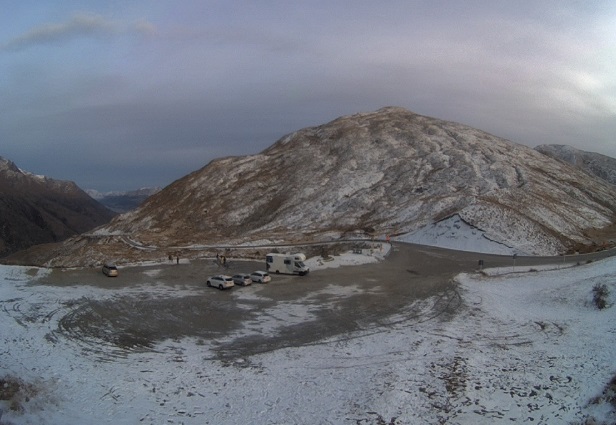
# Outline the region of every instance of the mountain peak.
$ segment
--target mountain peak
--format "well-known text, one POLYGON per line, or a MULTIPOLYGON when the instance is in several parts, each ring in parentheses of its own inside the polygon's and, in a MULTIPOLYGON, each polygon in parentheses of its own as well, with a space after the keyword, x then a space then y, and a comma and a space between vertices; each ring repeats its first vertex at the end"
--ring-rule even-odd
MULTIPOLYGON (((408 234, 455 216, 473 228, 479 229, 490 239, 521 253, 552 255, 574 250, 591 242, 586 231, 610 226, 616 220, 616 189, 609 184, 527 147, 461 124, 419 115, 399 107, 386 107, 377 111, 340 117, 326 124, 302 129, 285 136, 258 155, 218 159, 179 180, 148 199, 136 210, 118 217, 95 232, 99 235, 130 234, 131 241, 150 248, 152 253, 168 248, 259 243, 299 243, 408 234)), ((137 254, 119 238, 114 248, 108 242, 105 249, 116 249, 119 259, 137 254)), ((54 264, 76 259, 65 246, 65 258, 54 254, 54 264)), ((93 242, 90 257, 97 257, 97 247, 93 242)), ((147 255, 143 248, 138 255, 147 255)))
POLYGON ((0 172, 6 172, 21 173, 21 170, 11 161, 0 156, 0 172))
POLYGON ((584 240, 583 228, 608 226, 614 219, 613 190, 583 173, 572 173, 570 169, 530 148, 464 125, 419 115, 398 107, 386 107, 377 111, 340 117, 326 124, 299 130, 282 138, 259 155, 227 158, 212 163, 157 194, 131 217, 117 219, 110 227, 138 233, 164 232, 170 238, 192 243, 221 240, 231 242, 259 239, 293 241, 338 238, 347 236, 410 232, 457 213, 470 224, 488 231, 490 237, 529 253, 556 254, 584 240), (162 214, 161 205, 174 206, 162 214), (192 212, 189 220, 181 210, 192 212), (533 228, 532 235, 520 229, 533 228))

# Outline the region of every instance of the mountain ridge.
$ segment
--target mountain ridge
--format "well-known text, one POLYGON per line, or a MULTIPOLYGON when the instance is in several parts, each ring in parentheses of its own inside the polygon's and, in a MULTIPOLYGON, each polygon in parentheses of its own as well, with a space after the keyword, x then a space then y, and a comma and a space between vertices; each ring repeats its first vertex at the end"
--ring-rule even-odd
POLYGON ((10 160, 0 157, 0 256, 5 256, 34 245, 61 241, 75 235, 88 231, 109 221, 115 214, 92 199, 73 182, 53 179, 49 177, 34 174, 20 169, 10 160))
POLYGON ((616 159, 602 154, 582 150, 566 145, 539 145, 534 149, 557 160, 568 163, 588 173, 598 177, 616 186, 616 159))

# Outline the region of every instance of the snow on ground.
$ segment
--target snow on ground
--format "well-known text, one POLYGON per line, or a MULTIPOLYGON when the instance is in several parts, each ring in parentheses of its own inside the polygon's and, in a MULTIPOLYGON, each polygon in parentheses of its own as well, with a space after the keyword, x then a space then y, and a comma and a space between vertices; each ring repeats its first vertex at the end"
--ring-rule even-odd
POLYGON ((471 226, 462 220, 457 214, 446 219, 436 223, 430 224, 414 232, 395 237, 394 240, 398 241, 439 247, 464 251, 486 253, 500 255, 522 254, 524 253, 498 242, 489 239, 482 230, 476 228, 471 226))
POLYGON ((336 268, 342 266, 348 266, 373 263, 383 260, 387 255, 391 249, 391 245, 386 243, 372 243, 372 248, 361 249, 356 252, 348 252, 342 255, 336 255, 325 258, 321 257, 313 257, 306 260, 305 263, 311 270, 319 270, 329 268, 336 268))
MULTIPOLYGON (((0 378, 11 376, 21 379, 24 390, 15 397, 22 411, 10 410, 9 402, 4 402, 0 424, 248 424, 378 424, 447 423, 451 424, 582 423, 591 415, 604 424, 616 422, 615 407, 598 398, 615 373, 616 307, 599 310, 592 304, 592 287, 602 282, 616 293, 616 257, 568 269, 488 276, 484 274, 458 276, 459 292, 464 304, 455 315, 424 316, 400 322, 396 316, 379 327, 322 341, 318 344, 294 348, 288 348, 229 362, 213 361, 211 348, 219 342, 187 339, 160 343, 153 352, 134 353, 102 361, 83 352, 75 342, 53 333, 71 301, 85 296, 94 299, 121 296, 125 291, 80 286, 50 287, 36 284, 36 278, 46 270, 0 265, 0 378)), ((274 320, 264 313, 263 330, 275 333, 276 320, 286 320, 302 311, 284 304, 275 305, 274 320)), ((351 253, 335 257, 333 262, 357 264, 361 256, 373 260, 375 256, 351 253)), ((432 299, 414 307, 430 310, 432 299)), ((345 296, 345 291, 333 285, 331 289, 345 296)), ((164 290, 148 286, 138 290, 164 290)))

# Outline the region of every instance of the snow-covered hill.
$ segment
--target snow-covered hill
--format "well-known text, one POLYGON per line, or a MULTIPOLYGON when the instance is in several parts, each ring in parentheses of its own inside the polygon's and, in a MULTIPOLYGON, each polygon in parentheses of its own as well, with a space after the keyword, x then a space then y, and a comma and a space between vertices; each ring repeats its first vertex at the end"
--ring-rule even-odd
POLYGON ((612 184, 616 185, 616 159, 603 155, 597 153, 584 151, 565 145, 541 145, 534 148, 538 151, 553 158, 573 165, 589 173, 607 181, 612 184))
POLYGON ((135 254, 135 247, 141 247, 140 255, 171 248, 210 244, 245 244, 253 241, 281 243, 336 240, 342 238, 401 236, 415 233, 455 216, 467 225, 482 232, 486 239, 519 253, 551 255, 579 249, 592 242, 590 234, 613 224, 616 218, 616 188, 605 181, 529 148, 464 125, 415 114, 402 108, 388 107, 377 111, 342 117, 324 125, 303 129, 288 135, 257 155, 221 158, 177 181, 149 199, 137 210, 122 215, 97 230, 95 240, 74 239, 49 255, 37 257, 40 264, 75 265, 78 258, 100 259, 102 249, 119 261, 135 254), (130 236, 131 243, 127 245, 125 236, 130 236))

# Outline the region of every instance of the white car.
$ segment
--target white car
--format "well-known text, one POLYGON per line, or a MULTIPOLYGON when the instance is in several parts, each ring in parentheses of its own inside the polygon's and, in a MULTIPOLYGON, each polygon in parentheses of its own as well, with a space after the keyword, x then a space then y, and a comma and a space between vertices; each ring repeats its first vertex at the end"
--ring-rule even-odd
POLYGON ((260 271, 254 271, 250 276, 253 282, 263 283, 267 283, 271 281, 271 277, 268 272, 260 271))
POLYGON ((252 279, 250 275, 246 274, 237 274, 232 276, 232 281, 233 279, 234 284, 242 286, 252 285, 252 279))
POLYGON ((234 287, 234 283, 231 277, 226 275, 217 275, 208 278, 205 284, 209 287, 214 287, 222 290, 223 289, 234 287))
POLYGON ((103 265, 102 269, 102 273, 107 276, 110 277, 117 277, 118 275, 118 270, 116 266, 113 264, 107 263, 103 265))

